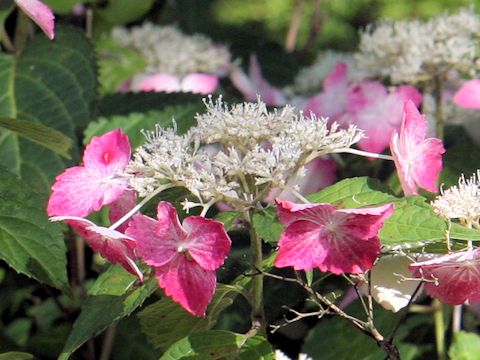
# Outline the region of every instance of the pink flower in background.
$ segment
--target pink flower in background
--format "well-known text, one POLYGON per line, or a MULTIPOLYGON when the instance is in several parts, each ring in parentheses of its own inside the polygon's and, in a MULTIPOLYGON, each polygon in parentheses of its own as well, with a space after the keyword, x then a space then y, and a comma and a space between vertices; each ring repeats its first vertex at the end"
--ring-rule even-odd
POLYGON ((320 117, 328 117, 330 122, 337 121, 340 116, 344 114, 347 108, 347 96, 348 90, 351 85, 350 81, 348 79, 348 71, 347 64, 340 62, 336 64, 336 65, 325 79, 323 85, 323 91, 309 99, 304 109, 304 110, 307 115, 311 112, 320 117))
POLYGON ((55 23, 54 22, 55 17, 51 9, 40 1, 38 0, 15 0, 16 5, 21 8, 23 12, 37 24, 47 36, 51 40, 55 37, 54 30, 55 23))
POLYGON ((115 176, 124 169, 130 158, 131 149, 128 138, 119 128, 98 137, 93 137, 90 143, 86 147, 83 158, 83 166, 77 166, 67 169, 57 177, 52 187, 53 192, 48 200, 47 211, 49 216, 73 216, 84 217, 106 205, 113 203, 127 189, 128 183, 127 179, 115 176))
POLYGON ((154 267, 159 286, 165 289, 166 295, 171 297, 189 312, 196 316, 204 316, 208 304, 214 295, 216 284, 216 275, 215 270, 221 266, 230 250, 231 241, 225 231, 222 223, 199 216, 191 216, 184 219, 183 224, 180 224, 175 208, 167 202, 159 202, 157 210, 158 221, 140 214, 133 217, 126 232, 127 235, 137 239, 137 252, 145 263, 154 267))
POLYGON ((360 149, 371 152, 378 153, 382 153, 389 145, 392 134, 400 129, 405 101, 410 100, 417 106, 422 102, 422 94, 412 86, 403 86, 397 87, 393 92, 388 92, 386 87, 382 84, 378 82, 365 81, 350 89, 348 95, 348 110, 346 115, 339 122, 345 126, 352 124, 365 131, 366 137, 360 140, 357 144, 360 149))
POLYGON ((417 186, 431 192, 437 192, 437 187, 436 181, 442 169, 442 155, 445 151, 442 141, 436 138, 430 138, 426 139, 427 126, 427 122, 423 115, 421 115, 412 101, 406 101, 404 107, 404 116, 401 126, 400 133, 395 132, 392 137, 390 143, 390 147, 405 196, 414 195, 418 195, 417 186))
POLYGON ((278 244, 279 252, 275 260, 275 267, 293 267, 297 270, 310 270, 317 267, 324 272, 331 272, 335 274, 350 273, 361 273, 371 268, 380 251, 380 241, 377 235, 384 222, 393 213, 393 204, 388 204, 374 208, 342 209, 338 210, 331 204, 298 204, 276 199, 277 214, 280 220, 286 227, 282 233, 278 244))
POLYGON ((273 86, 264 78, 258 61, 255 55, 251 55, 248 75, 243 72, 240 68, 235 68, 231 73, 230 78, 233 84, 239 92, 241 92, 246 101, 256 101, 257 95, 268 105, 277 106, 285 105, 287 103, 287 99, 281 90, 273 86))
POLYGON ((471 109, 480 109, 480 79, 473 79, 465 82, 455 94, 453 98, 454 103, 461 107, 471 109))
POLYGON ((479 248, 469 251, 462 251, 438 257, 434 259, 411 264, 410 269, 415 277, 425 279, 424 287, 427 293, 433 297, 437 297, 442 302, 452 305, 464 304, 466 301, 470 304, 474 304, 480 301, 480 249, 479 248))
POLYGON ((181 80, 177 77, 173 75, 165 73, 158 73, 143 78, 140 80, 132 82, 133 86, 132 85, 133 90, 137 90, 147 92, 151 91, 160 92, 191 92, 206 95, 214 93, 218 86, 219 82, 217 75, 198 73, 193 73, 188 75, 181 80))

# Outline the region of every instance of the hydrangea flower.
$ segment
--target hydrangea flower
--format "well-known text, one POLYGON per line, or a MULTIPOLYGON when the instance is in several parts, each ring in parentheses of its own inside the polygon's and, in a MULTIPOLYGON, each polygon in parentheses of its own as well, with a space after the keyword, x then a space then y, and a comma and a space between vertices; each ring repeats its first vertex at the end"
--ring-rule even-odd
POLYGON ((231 241, 225 231, 222 223, 199 216, 189 216, 180 224, 175 208, 167 202, 159 202, 157 209, 158 221, 144 215, 135 215, 129 224, 126 234, 137 239, 137 252, 144 262, 154 267, 159 286, 165 290, 166 295, 171 297, 184 308, 195 316, 204 316, 208 304, 214 295, 216 284, 216 277, 215 270, 221 266, 230 250, 231 241))
POLYGON ((286 267, 291 266, 298 270, 310 270, 317 267, 324 272, 331 272, 335 274, 350 273, 356 274, 361 273, 371 268, 380 251, 380 241, 377 235, 384 222, 393 213, 393 204, 388 204, 377 207, 353 209, 336 209, 332 204, 298 204, 276 199, 277 212, 280 220, 286 227, 282 233, 278 243, 279 253, 275 260, 275 267, 286 267))
POLYGON ((404 116, 401 127, 400 133, 395 132, 391 139, 390 144, 391 150, 405 196, 414 195, 418 195, 417 186, 431 192, 437 192, 437 187, 436 181, 442 168, 442 155, 445 151, 442 141, 436 138, 426 138, 427 126, 427 122, 423 115, 421 115, 412 101, 406 101, 404 107, 404 116))
POLYGON ((411 264, 410 269, 415 277, 421 278, 427 280, 424 284, 425 291, 433 297, 437 297, 442 302, 452 305, 457 305, 466 303, 473 304, 477 303, 480 299, 480 248, 473 250, 462 251, 438 257, 434 259, 411 264))
POLYGON ((49 199, 47 210, 49 216, 72 216, 85 217, 94 211, 98 211, 101 207, 113 203, 127 188, 129 179, 117 177, 117 174, 123 170, 129 162, 131 150, 128 138, 119 128, 98 137, 93 137, 90 143, 86 147, 83 158, 83 165, 69 168, 57 177, 52 187, 53 192, 49 199))
POLYGON ((150 91, 161 92, 191 92, 206 95, 213 93, 217 88, 219 83, 218 76, 210 74, 200 73, 193 73, 186 76, 182 79, 174 75, 163 73, 157 73, 146 77, 142 76, 139 80, 132 79, 131 90, 137 90, 146 92, 150 91))
POLYGON ((469 109, 480 109, 480 79, 473 79, 464 83, 460 88, 455 94, 453 98, 454 103, 461 107, 469 109))
POLYGON ((53 40, 55 35, 54 30, 55 23, 54 22, 55 17, 51 9, 45 4, 38 0, 15 0, 16 5, 21 8, 23 12, 37 24, 47 36, 51 40, 53 40))

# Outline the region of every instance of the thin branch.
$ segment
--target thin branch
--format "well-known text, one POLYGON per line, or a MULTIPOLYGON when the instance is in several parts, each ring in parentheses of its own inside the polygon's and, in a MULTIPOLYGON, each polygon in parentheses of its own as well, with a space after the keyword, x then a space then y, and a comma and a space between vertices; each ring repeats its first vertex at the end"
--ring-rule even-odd
POLYGON ((285 44, 285 48, 287 52, 293 52, 295 49, 298 36, 298 33, 305 4, 305 0, 296 0, 296 2, 291 21, 290 26, 286 38, 285 44))

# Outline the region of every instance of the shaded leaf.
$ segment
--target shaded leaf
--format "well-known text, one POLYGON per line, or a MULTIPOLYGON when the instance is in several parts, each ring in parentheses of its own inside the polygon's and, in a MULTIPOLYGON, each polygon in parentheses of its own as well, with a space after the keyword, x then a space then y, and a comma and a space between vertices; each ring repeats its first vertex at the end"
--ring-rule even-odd
POLYGON ((279 221, 274 208, 270 206, 270 208, 260 210, 255 212, 253 216, 252 222, 256 232, 265 242, 270 243, 275 243, 279 240, 281 232, 283 231, 284 227, 279 221))
MULTIPOLYGON (((0 116, 9 117, 16 117, 16 107, 14 97, 14 60, 13 56, 5 54, 0 53, 0 116)), ((0 23, 1 25, 1 18, 0 23)))
POLYGON ((476 229, 470 229, 457 223, 451 223, 450 233, 450 237, 451 239, 476 241, 480 240, 480 231, 476 229))
POLYGON ((223 223, 224 225, 225 230, 228 231, 232 230, 235 226, 236 222, 239 218, 240 214, 240 212, 236 211, 224 211, 215 215, 215 220, 216 220, 223 223))
POLYGON ((480 336, 474 333, 470 333, 463 331, 459 331, 454 333, 454 338, 452 344, 449 349, 448 353, 451 360, 476 360, 480 351, 480 336))
POLYGON ((31 354, 23 352, 6 352, 8 353, 4 353, 0 354, 0 360, 29 360, 34 359, 34 356, 31 354))

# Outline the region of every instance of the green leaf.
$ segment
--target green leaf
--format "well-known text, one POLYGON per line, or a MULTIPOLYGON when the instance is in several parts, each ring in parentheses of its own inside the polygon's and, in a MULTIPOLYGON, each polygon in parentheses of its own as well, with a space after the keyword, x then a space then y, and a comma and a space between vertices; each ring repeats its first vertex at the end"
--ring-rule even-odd
POLYGON ((174 360, 187 358, 192 360, 211 359, 232 359, 249 360, 253 359, 274 360, 274 354, 272 348, 265 338, 258 336, 250 338, 243 344, 246 336, 226 331, 211 330, 186 337, 173 344, 163 355, 159 360, 174 360))
POLYGON ((478 359, 478 355, 480 352, 480 336, 474 333, 469 333, 464 331, 454 332, 454 338, 451 346, 448 353, 451 360, 474 360, 478 359))
POLYGON ((168 127, 172 127, 173 123, 172 119, 175 119, 178 133, 185 133, 190 127, 196 123, 194 116, 199 111, 198 106, 190 104, 186 104, 181 106, 167 106, 161 111, 154 111, 143 113, 132 113, 126 116, 118 115, 107 118, 101 117, 98 121, 90 123, 85 132, 84 143, 86 144, 91 141, 92 136, 99 136, 111 130, 118 128, 122 129, 127 135, 133 148, 143 144, 145 138, 140 130, 154 130, 156 123, 164 128, 168 127))
POLYGON ((391 217, 387 219, 379 235, 383 245, 387 245, 391 246, 402 245, 408 246, 422 242, 431 243, 429 242, 443 241, 445 237, 445 232, 447 227, 446 222, 434 213, 430 205, 425 202, 425 198, 418 196, 405 198, 395 203, 395 210, 391 217))
POLYGON ((383 186, 378 180, 366 177, 358 177, 356 178, 351 178, 340 181, 324 189, 317 193, 308 196, 308 200, 314 203, 331 203, 342 208, 355 208, 382 203, 398 200, 399 199, 390 194, 388 189, 383 186))
POLYGON ((215 215, 215 220, 216 220, 223 223, 226 231, 227 231, 233 230, 240 215, 240 212, 236 211, 223 211, 215 215))
POLYGON ((13 56, 8 55, 0 53, 0 116, 11 117, 16 117, 16 107, 14 97, 14 60, 13 56))
POLYGON ((35 357, 31 354, 23 352, 6 352, 8 353, 4 353, 0 354, 0 360, 33 360, 34 358, 35 357))
POLYGON ((99 80, 101 87, 100 94, 114 93, 122 83, 143 70, 147 65, 147 61, 136 51, 130 48, 123 47, 118 44, 110 37, 102 37, 96 44, 96 46, 99 57, 100 76, 99 80))
POLYGON ((470 229, 457 223, 451 223, 450 233, 450 237, 451 239, 476 241, 480 240, 480 231, 476 229, 470 229))
POLYGON ((267 243, 276 243, 279 239, 284 227, 279 221, 274 208, 270 206, 270 208, 260 210, 254 212, 252 221, 253 226, 258 235, 267 243))
POLYGON ((146 92, 142 93, 110 94, 102 97, 98 105, 98 111, 100 116, 109 117, 113 115, 127 115, 134 112, 140 113, 155 110, 162 110, 169 105, 181 105, 190 104, 198 105, 200 109, 204 109, 204 106, 201 100, 203 95, 188 93, 166 93, 146 92))
POLYGON ((186 312, 183 308, 168 297, 164 297, 158 301, 148 306, 138 314, 142 329, 149 341, 155 348, 166 350, 170 345, 186 336, 211 329, 215 324, 220 313, 232 304, 239 292, 236 286, 218 284, 215 295, 208 307, 206 317, 196 317, 186 312))
POLYGON ((29 140, 45 147, 68 159, 70 159, 69 150, 72 146, 72 140, 58 131, 36 122, 16 119, 4 118, 0 117, 0 126, 1 126, 29 140))
POLYGON ((137 0, 133 2, 130 0, 116 0, 108 2, 106 6, 95 8, 94 17, 94 23, 93 27, 97 33, 107 31, 113 26, 125 24, 136 20, 147 13, 153 5, 154 0, 137 0))
POLYGON ((66 249, 60 226, 49 221, 45 212, 45 199, 32 191, 30 187, 20 179, 5 169, 0 168, 0 258, 4 260, 18 272, 34 278, 37 280, 68 292, 68 282, 66 268, 66 249))
MULTIPOLYGON (((67 14, 71 12, 74 5, 78 4, 80 2, 77 0, 43 0, 43 2, 49 6, 55 13, 62 14, 67 14)), ((94 0, 83 0, 82 3, 90 3, 94 0)))
POLYGON ((127 272, 121 266, 113 265, 99 277, 89 291, 89 295, 85 302, 81 312, 75 323, 61 354, 59 360, 69 358, 73 352, 89 339, 103 331, 107 326, 116 321, 131 314, 137 308, 142 305, 146 298, 150 296, 157 288, 157 284, 155 280, 148 281, 138 286, 135 286, 136 278, 127 272))

